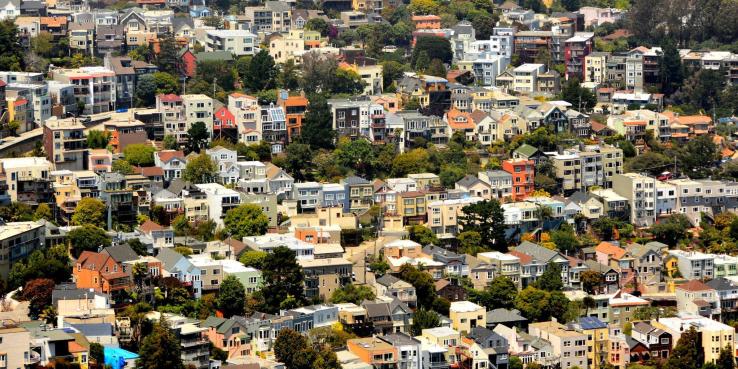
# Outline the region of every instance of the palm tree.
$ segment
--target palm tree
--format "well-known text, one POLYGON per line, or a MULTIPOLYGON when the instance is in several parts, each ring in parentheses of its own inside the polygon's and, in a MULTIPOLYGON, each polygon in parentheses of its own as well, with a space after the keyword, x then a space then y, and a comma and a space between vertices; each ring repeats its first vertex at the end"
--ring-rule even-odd
POLYGON ((589 316, 589 310, 592 308, 596 307, 596 302, 592 297, 588 295, 583 298, 582 303, 586 310, 586 314, 585 315, 589 316))

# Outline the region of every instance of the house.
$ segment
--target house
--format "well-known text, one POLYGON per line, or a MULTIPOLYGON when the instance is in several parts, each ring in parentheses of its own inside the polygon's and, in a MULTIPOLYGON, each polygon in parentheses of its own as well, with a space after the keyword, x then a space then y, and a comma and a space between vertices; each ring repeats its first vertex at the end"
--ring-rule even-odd
POLYGON ((250 356, 253 350, 251 343, 248 339, 253 331, 253 322, 241 316, 236 316, 226 319, 214 316, 210 316, 202 323, 202 327, 208 330, 204 334, 213 346, 227 352, 229 359, 233 359, 250 356))
POLYGON ((184 153, 179 150, 164 150, 162 151, 155 151, 154 158, 155 166, 162 168, 164 172, 164 180, 169 181, 180 178, 186 165, 186 159, 184 153))
POLYGON ((611 296, 608 301, 609 309, 609 322, 613 325, 622 327, 626 324, 635 322, 634 315, 638 308, 650 306, 650 302, 646 300, 628 293, 622 291, 622 290, 611 296))
POLYGON ((558 358, 559 364, 562 368, 569 368, 575 366, 582 368, 588 368, 587 361, 587 354, 588 350, 587 343, 587 334, 582 332, 578 332, 572 327, 566 326, 555 321, 549 321, 547 322, 530 323, 528 330, 531 336, 541 338, 550 342, 553 350, 553 354, 558 358))
POLYGON ((467 292, 464 287, 460 286, 455 279, 439 279, 434 283, 436 294, 439 296, 451 302, 456 301, 461 301, 467 299, 467 292))
POLYGON ((386 296, 392 298, 396 298, 407 305, 411 308, 416 308, 417 304, 417 295, 414 287, 410 284, 389 274, 386 274, 381 277, 376 279, 376 283, 375 287, 377 290, 377 296, 386 296))
POLYGON ((298 262, 302 268, 305 279, 305 295, 310 298, 317 296, 324 299, 329 298, 336 290, 350 283, 352 274, 353 263, 341 257, 337 258, 309 259, 300 259, 298 262))
POLYGON ((131 283, 130 278, 130 274, 123 270, 122 261, 117 261, 110 255, 106 253, 99 253, 88 251, 84 251, 78 258, 72 274, 78 288, 94 289, 96 291, 113 294, 114 296, 130 287, 131 283))
POLYGON ((434 261, 440 262, 446 265, 446 274, 452 276, 459 276, 461 277, 469 275, 469 268, 466 262, 466 254, 459 254, 441 247, 433 245, 427 245, 422 250, 423 254, 427 255, 433 258, 434 261))
POLYGON ((456 301, 451 303, 449 313, 449 317, 451 320, 451 328, 452 328, 462 333, 469 333, 473 327, 486 327, 486 308, 469 301, 456 301))
POLYGON ((594 289, 593 294, 612 294, 618 291, 621 285, 620 273, 615 269, 609 266, 594 260, 585 260, 583 263, 587 270, 594 271, 602 275, 602 280, 599 286, 594 289))
POLYGON ((410 332, 410 328, 412 313, 408 306, 404 304, 395 298, 389 301, 377 299, 376 301, 364 301, 361 306, 366 310, 366 317, 367 321, 373 323, 374 333, 380 335, 384 335, 392 333, 406 333, 410 332))
POLYGON ((41 362, 41 356, 38 352, 31 350, 31 333, 25 328, 17 324, 11 320, 3 320, 0 329, 0 352, 4 353, 3 357, 6 367, 11 368, 23 368, 29 364, 35 364, 41 362))
POLYGON ((533 160, 519 159, 509 159, 502 162, 502 170, 512 174, 512 191, 511 196, 514 201, 518 201, 526 198, 534 189, 534 181, 535 169, 533 160))
POLYGON ((421 342, 407 334, 401 333, 392 333, 387 335, 381 336, 378 338, 390 344, 397 349, 399 358, 398 363, 398 367, 408 369, 421 369, 423 368, 421 360, 422 360, 421 342))
POLYGON ((663 360, 670 356, 674 344, 671 333, 655 327, 648 322, 637 322, 632 325, 631 338, 646 346, 647 351, 640 353, 635 361, 634 350, 631 348, 631 362, 644 362, 658 358, 663 360))
POLYGON ((151 241, 151 251, 157 250, 161 248, 174 248, 174 230, 170 227, 165 227, 155 223, 150 220, 147 220, 137 228, 137 231, 144 235, 147 239, 151 241))
POLYGON ((520 311, 516 309, 511 309, 499 308, 488 311, 486 315, 486 327, 493 330, 499 323, 508 327, 516 327, 522 329, 527 328, 529 320, 521 315, 520 311))
POLYGON ((722 350, 729 346, 731 352, 735 351, 735 330, 733 327, 705 317, 692 315, 685 315, 680 317, 665 318, 661 318, 657 320, 653 320, 649 323, 656 328, 663 330, 671 334, 672 347, 676 346, 683 333, 693 328, 698 332, 700 345, 706 362, 716 362, 722 350))
POLYGON ((711 280, 705 283, 705 284, 716 291, 720 300, 720 309, 723 321, 727 321, 736 315, 738 308, 738 284, 732 280, 720 277, 711 280))
POLYGON ((643 245, 635 243, 628 245, 627 250, 633 259, 633 268, 636 274, 639 287, 647 292, 663 292, 665 288, 663 281, 663 267, 664 261, 663 254, 658 246, 643 245))
POLYGON ((487 200, 491 199, 492 191, 491 185, 472 175, 467 175, 455 183, 455 189, 464 191, 468 192, 473 196, 479 197, 487 200))
POLYGON ((347 341, 347 350, 359 357, 362 363, 371 365, 374 369, 379 369, 387 367, 395 367, 399 360, 398 348, 377 337, 369 337, 367 338, 361 338, 351 339, 347 341))
MULTIPOLYGON (((508 368, 508 357, 509 345, 506 338, 495 332, 485 327, 473 327, 466 337, 462 337, 461 342, 461 348, 467 355, 462 354, 460 361, 462 361, 462 365, 467 364, 463 361, 471 361, 472 366, 477 361, 488 364, 487 367, 502 369, 508 368), (477 356, 481 356, 481 360, 477 360, 477 356)), ((480 363, 479 367, 483 367, 480 363)))
POLYGON ((693 279, 683 284, 677 286, 675 291, 677 302, 677 307, 680 312, 685 312, 694 315, 704 316, 713 319, 719 319, 721 312, 720 308, 721 304, 717 291, 704 283, 698 280, 693 279))
POLYGON ((171 249, 165 248, 159 250, 157 257, 161 262, 163 270, 162 277, 175 277, 187 287, 192 289, 195 297, 198 298, 202 295, 202 288, 201 271, 187 258, 171 249))
POLYGON ((566 287, 569 283, 569 261, 565 256, 558 252, 546 248, 528 241, 523 241, 511 254, 519 257, 527 255, 520 259, 521 269, 521 279, 523 288, 531 284, 540 276, 550 263, 558 264, 561 269, 562 281, 566 287), (527 259, 524 262, 523 258, 527 259))

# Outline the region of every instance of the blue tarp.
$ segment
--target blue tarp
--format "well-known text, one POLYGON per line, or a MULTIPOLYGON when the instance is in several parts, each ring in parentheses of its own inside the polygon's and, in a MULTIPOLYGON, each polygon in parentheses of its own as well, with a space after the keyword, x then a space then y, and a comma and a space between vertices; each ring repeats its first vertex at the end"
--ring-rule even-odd
POLYGON ((139 355, 135 353, 116 347, 108 347, 104 347, 104 352, 105 364, 108 365, 114 369, 121 369, 125 367, 128 360, 135 360, 139 358, 139 355))

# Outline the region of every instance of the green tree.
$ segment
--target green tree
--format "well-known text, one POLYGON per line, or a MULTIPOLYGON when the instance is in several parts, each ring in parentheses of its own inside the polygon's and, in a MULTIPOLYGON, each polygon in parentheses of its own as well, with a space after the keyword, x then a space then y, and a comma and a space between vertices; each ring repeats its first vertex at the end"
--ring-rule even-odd
POLYGON ((169 150, 177 150, 179 149, 179 145, 177 141, 177 138, 173 135, 165 135, 163 139, 163 143, 164 149, 169 150))
POLYGON ((561 291, 555 291, 551 292, 539 289, 532 286, 528 286, 519 293, 515 299, 515 308, 519 310, 523 315, 532 321, 545 321, 553 317, 557 318, 559 321, 563 321, 569 307, 569 301, 561 291))
POLYGON ((411 284, 415 288, 418 301, 418 308, 430 309, 429 310, 433 308, 433 304, 437 296, 433 279, 430 274, 406 263, 399 269, 399 278, 411 284))
POLYGON ((446 78, 446 69, 443 63, 440 59, 435 58, 431 60, 431 61, 428 67, 425 72, 428 75, 435 76, 443 78, 446 78))
POLYGON ((104 364, 104 347, 100 344, 95 342, 91 342, 93 343, 90 343, 90 358, 95 364, 99 364, 100 365, 104 364))
POLYGON ((317 31, 321 33, 321 36, 325 37, 328 36, 328 32, 330 31, 330 26, 327 21, 321 18, 310 18, 305 24, 304 27, 306 30, 317 31))
POLYGON ((559 291, 563 288, 563 284, 561 276, 561 266, 550 261, 546 268, 540 277, 536 280, 535 284, 537 288, 550 292, 555 291, 559 291))
POLYGON ((216 301, 216 305, 226 318, 236 315, 243 315, 245 304, 245 289, 241 282, 233 275, 230 275, 225 278, 221 284, 216 301))
POLYGON ((304 181, 306 177, 305 172, 310 170, 311 168, 313 153, 309 144, 299 143, 293 143, 288 145, 285 151, 285 161, 284 168, 294 177, 296 181, 304 181))
POLYGON ((102 201, 95 198, 85 197, 80 200, 77 205, 74 213, 72 217, 72 223, 76 225, 92 225, 98 227, 104 227, 106 222, 106 206, 102 201))
POLYGON ((130 239, 126 242, 137 255, 141 255, 144 256, 148 255, 148 253, 147 246, 143 243, 137 238, 133 238, 131 239, 130 239))
POLYGON ((689 237, 688 229, 692 226, 686 216, 682 214, 675 214, 670 216, 666 219, 652 226, 650 230, 651 233, 657 241, 662 242, 670 246, 675 246, 680 241, 689 237))
POLYGON ((350 302, 359 305, 365 300, 374 300, 376 297, 372 289, 365 285, 346 284, 345 286, 335 290, 331 297, 331 303, 346 303, 350 302))
POLYGON ((189 139, 189 150, 199 153, 201 149, 206 148, 208 140, 210 139, 210 135, 204 122, 197 122, 193 123, 187 132, 189 139))
POLYGON ((332 149, 334 145, 335 132, 332 127, 332 116, 331 111, 324 96, 320 95, 312 95, 309 99, 310 102, 304 118, 299 140, 304 143, 308 144, 313 150, 322 149, 332 149))
POLYGON ((684 80, 684 73, 680 55, 676 45, 672 39, 666 38, 664 43, 661 46, 663 52, 660 59, 660 70, 659 75, 661 78, 661 91, 668 96, 675 92, 681 87, 684 80))
POLYGON ((562 89, 560 96, 561 99, 572 104, 574 109, 584 112, 588 112, 592 110, 597 103, 597 98, 590 90, 581 86, 579 79, 573 78, 566 82, 562 89))
POLYGON ((299 66, 296 65, 294 59, 289 59, 284 63, 279 66, 279 71, 276 77, 276 81, 279 88, 285 89, 289 91, 295 90, 299 88, 299 66))
POLYGON ((417 59, 421 53, 425 53, 429 56, 436 58, 447 64, 451 64, 453 54, 449 40, 441 37, 433 36, 419 36, 417 38, 415 46, 411 57, 412 65, 417 65, 417 59))
POLYGON ((248 67, 249 72, 246 76, 245 80, 243 81, 247 89, 254 91, 259 91, 273 88, 276 75, 275 62, 266 49, 261 49, 251 60, 248 67))
POLYGON ((298 357, 310 348, 306 338, 299 333, 291 329, 286 328, 279 331, 274 344, 274 351, 275 357, 279 362, 284 363, 285 367, 290 369, 297 368, 298 357))
POLYGON ((602 274, 596 271, 592 270, 587 270, 581 273, 580 278, 584 291, 590 294, 596 294, 599 290, 602 285, 603 279, 604 279, 602 274))
POLYGON ((483 246, 488 249, 491 249, 503 252, 507 252, 507 241, 505 237, 505 232, 506 226, 504 220, 504 213, 498 200, 491 199, 464 206, 462 209, 463 215, 459 217, 459 224, 464 231, 474 231, 480 234, 483 246))
POLYGON ((214 182, 218 175, 218 166, 211 158, 211 157, 204 152, 193 158, 189 159, 185 168, 182 174, 182 178, 187 181, 197 184, 214 182))
POLYGON ((152 74, 145 74, 137 78, 138 80, 136 86, 134 95, 136 103, 134 104, 138 107, 143 107, 152 106, 155 102, 156 91, 157 89, 156 82, 152 74))
POLYGON ((523 369, 523 365, 522 361, 519 357, 510 355, 508 363, 508 369, 523 369))
POLYGON ((90 130, 87 134, 87 144, 90 149, 103 149, 107 148, 109 142, 111 137, 110 131, 96 130, 90 130))
POLYGON ((0 22, 0 70, 13 71, 22 71, 25 67, 24 62, 23 53, 18 34, 18 29, 12 19, 7 19, 0 22))
POLYGON ((473 290, 469 291, 469 299, 478 304, 485 306, 488 311, 499 308, 504 308, 508 309, 513 307, 513 302, 517 294, 517 288, 513 281, 505 276, 496 276, 483 291, 473 290))
POLYGON ((33 51, 43 57, 48 58, 52 56, 54 51, 54 37, 48 32, 39 32, 37 36, 30 39, 31 48, 33 51))
POLYGON ((430 228, 420 225, 412 225, 407 228, 408 234, 409 239, 420 244, 424 246, 431 244, 438 245, 439 243, 437 238, 430 228))
POLYGON ((180 342, 164 319, 164 321, 154 325, 152 332, 146 335, 142 342, 139 352, 139 358, 136 362, 136 368, 141 369, 160 369, 158 368, 184 369, 185 367, 181 359, 181 353, 180 342))
POLYGON ((154 153, 156 150, 154 147, 148 144, 130 144, 125 147, 123 151, 124 157, 126 161, 132 165, 146 167, 153 166, 154 162, 154 153))
POLYGON ((422 334, 422 330, 426 329, 439 327, 441 322, 439 316, 436 312, 423 309, 419 309, 414 313, 413 318, 413 322, 411 326, 411 334, 414 336, 418 336, 422 334))
POLYGON ((156 85, 156 94, 170 94, 177 93, 178 89, 178 82, 177 78, 173 75, 165 72, 156 72, 152 74, 154 81, 156 85))
POLYGON ((383 84, 383 88, 386 90, 393 85, 394 81, 399 80, 407 69, 405 65, 399 62, 389 60, 391 61, 385 61, 381 63, 382 67, 383 84))
POLYGON ((33 216, 34 220, 44 220, 51 221, 53 220, 53 216, 51 210, 51 209, 48 204, 44 203, 40 203, 42 204, 39 204, 35 211, 33 216))
POLYGON ((721 349, 719 357, 715 363, 718 369, 735 369, 736 364, 734 355, 729 344, 725 348, 721 349))
POLYGON ((299 301, 304 301, 304 285, 303 287, 304 276, 300 265, 297 263, 295 253, 286 247, 281 246, 274 249, 264 260, 262 272, 263 286, 260 292, 264 299, 263 311, 270 313, 278 312, 283 299, 290 296, 299 301))
POLYGON ((690 369, 701 366, 704 362, 704 355, 700 341, 700 333, 696 331, 694 327, 690 327, 687 331, 683 332, 677 344, 673 349, 671 355, 666 362, 664 367, 670 369, 690 369))
POLYGON ((225 228, 230 234, 234 238, 239 240, 247 236, 256 236, 265 234, 267 230, 269 222, 268 218, 263 212, 260 206, 253 204, 243 204, 228 211, 225 216, 224 221, 225 228))
POLYGON ((427 170, 430 157, 426 149, 416 148, 404 153, 397 155, 392 162, 392 174, 399 177, 405 176, 408 174, 417 173, 421 173, 427 170))
POLYGON ((24 260, 20 260, 14 263, 9 273, 7 287, 10 289, 15 289, 22 286, 27 282, 33 279, 51 279, 57 283, 68 281, 71 276, 71 269, 69 256, 66 245, 57 245, 43 250, 37 250, 24 260))
POLYGON ((413 65, 415 69, 416 70, 423 73, 426 73, 431 63, 431 59, 429 55, 426 51, 422 51, 418 53, 418 56, 414 59, 414 63, 413 65))
POLYGON ((125 160, 122 159, 118 159, 113 161, 111 168, 112 171, 115 172, 125 175, 132 174, 133 172, 133 168, 129 162, 125 160))
POLYGON ((561 228, 557 230, 550 233, 551 237, 551 241, 555 243, 557 247, 557 249, 565 253, 572 254, 579 250, 580 246, 580 242, 576 234, 570 225, 564 223, 561 228))
POLYGON ((97 227, 91 224, 85 224, 80 227, 75 228, 67 233, 66 239, 71 246, 71 250, 74 257, 78 257, 84 251, 90 251, 97 252, 99 248, 110 246, 111 241, 103 229, 97 227))
POLYGON ((180 65, 178 54, 179 48, 173 35, 166 35, 159 38, 160 51, 157 56, 155 63, 158 67, 159 71, 168 73, 171 75, 178 76, 182 74, 179 67, 180 65))
POLYGON ((268 254, 264 251, 252 250, 248 250, 243 253, 239 259, 239 261, 247 267, 252 267, 256 269, 261 270, 263 267, 264 262, 268 254))
POLYGON ((474 256, 478 255, 476 253, 487 251, 482 245, 482 240, 481 236, 478 232, 472 231, 465 231, 457 235, 459 243, 459 252, 464 254, 468 254, 474 256))

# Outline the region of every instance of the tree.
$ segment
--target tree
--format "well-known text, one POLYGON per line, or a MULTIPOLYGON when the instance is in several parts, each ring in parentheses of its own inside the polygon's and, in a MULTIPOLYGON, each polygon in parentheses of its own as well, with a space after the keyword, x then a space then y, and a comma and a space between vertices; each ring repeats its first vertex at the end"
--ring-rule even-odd
POLYGON ((392 162, 392 174, 399 177, 414 173, 421 173, 426 171, 430 157, 426 149, 417 148, 407 152, 397 155, 392 162))
POLYGON ((103 229, 102 229, 90 224, 85 224, 68 232, 66 238, 68 243, 71 244, 71 250, 74 257, 78 257, 84 251, 90 251, 97 252, 99 248, 110 246, 111 241, 103 229))
POLYGON ((557 247, 557 249, 565 253, 571 254, 579 250, 580 246, 579 240, 576 234, 570 225, 566 224, 561 226, 561 228, 555 231, 551 232, 551 241, 555 243, 557 247))
POLYGON ((49 221, 53 220, 53 216, 51 210, 51 209, 48 204, 44 203, 40 203, 42 204, 39 204, 35 211, 33 216, 34 220, 45 220, 49 221))
POLYGON ((247 236, 256 236, 265 234, 267 230, 269 222, 268 218, 263 212, 260 206, 253 204, 243 204, 228 211, 225 216, 224 221, 225 229, 229 232, 232 237, 239 240, 247 236))
POLYGON ((498 18, 493 15, 486 12, 479 12, 479 14, 475 16, 471 19, 471 23, 475 30, 475 35, 477 40, 489 40, 492 34, 494 26, 497 22, 498 18))
POLYGON ((46 249, 33 251, 30 256, 23 260, 19 260, 13 264, 8 276, 7 287, 12 290, 25 285, 29 281, 35 279, 50 279, 58 283, 68 281, 71 276, 71 270, 68 251, 66 245, 57 245, 46 249))
POLYGON ((109 142, 112 134, 108 131, 98 130, 90 130, 87 134, 87 144, 90 149, 103 149, 107 148, 109 142))
POLYGON ((406 263, 399 269, 399 278, 411 284, 415 288, 418 301, 418 308, 432 309, 434 301, 437 295, 435 289, 434 280, 430 274, 406 263))
POLYGON ((303 287, 304 276, 300 265, 297 263, 295 253, 287 247, 282 246, 274 249, 264 260, 262 272, 263 286, 260 292, 264 299, 263 311, 270 313, 278 312, 283 299, 290 296, 300 301, 304 300, 304 285, 303 287))
POLYGON ((278 87, 290 91, 295 90, 299 88, 299 66, 296 65, 294 59, 288 59, 287 61, 279 66, 279 71, 277 75, 276 80, 278 87))
POLYGON ((533 321, 545 321, 553 317, 557 318, 559 321, 563 321, 569 306, 569 301, 561 291, 555 291, 551 292, 539 289, 532 286, 528 286, 519 293, 515 299, 515 308, 519 310, 526 317, 533 321))
POLYGON ((345 286, 335 290, 331 298, 331 303, 345 303, 350 302, 359 305, 365 300, 374 300, 376 297, 372 289, 365 285, 346 284, 345 286))
POLYGON ((406 69, 405 65, 399 62, 395 61, 385 61, 381 63, 382 67, 383 85, 384 90, 387 90, 394 82, 402 77, 406 69))
POLYGON ((677 344, 673 349, 671 355, 666 362, 664 367, 670 369, 690 369, 701 366, 704 362, 704 355, 700 341, 700 334, 694 327, 690 327, 687 331, 683 332, 677 344))
POLYGON ((0 22, 0 70, 18 71, 22 71, 24 67, 23 56, 23 50, 21 46, 18 34, 18 29, 12 19, 7 19, 0 22))
POLYGON ((93 343, 90 343, 90 358, 95 364, 102 365, 104 364, 104 347, 100 344, 95 342, 91 342, 93 343))
POLYGON ((285 159, 284 168, 293 175, 296 181, 304 181, 306 176, 303 171, 308 171, 311 167, 313 154, 310 145, 302 143, 293 143, 288 145, 285 151, 285 159))
POLYGON ((133 172, 133 168, 129 162, 125 160, 119 159, 118 160, 114 160, 111 167, 111 171, 119 173, 125 175, 132 174, 133 172))
POLYGON ((164 72, 156 72, 152 74, 156 85, 156 94, 168 94, 177 93, 178 89, 178 83, 177 79, 174 75, 164 72))
POLYGON ((210 139, 210 135, 204 122, 197 122, 193 123, 187 132, 189 139, 189 150, 199 153, 201 149, 206 148, 208 140, 210 139))
POLYGON ((464 231, 474 231, 480 234, 482 242, 481 244, 486 248, 503 252, 507 252, 507 241, 505 237, 505 233, 506 227, 504 219, 504 213, 498 200, 493 199, 479 202, 462 207, 463 215, 459 217, 459 224, 464 231))
POLYGON ((309 145, 313 150, 322 149, 333 149, 335 132, 332 128, 332 114, 330 109, 324 96, 320 95, 314 95, 309 98, 310 102, 303 121, 299 141, 309 145))
POLYGON ((734 356, 729 344, 725 348, 721 349, 720 354, 716 362, 717 369, 735 369, 736 364, 734 356))
POLYGON ((451 64, 453 55, 450 43, 447 39, 435 36, 419 36, 417 38, 415 46, 412 53, 411 62, 412 65, 417 65, 416 62, 420 54, 424 52, 428 55, 438 59, 447 64, 451 64))
POLYGON ((668 96, 675 92, 681 87, 684 80, 684 72, 679 51, 672 39, 666 38, 664 43, 661 45, 663 53, 659 59, 660 63, 659 67, 660 69, 659 75, 661 78, 661 91, 668 96))
POLYGON ((481 244, 482 240, 481 236, 478 232, 474 231, 464 231, 457 236, 459 243, 459 252, 465 254, 476 256, 480 252, 487 251, 481 244))
POLYGON ((38 318, 39 316, 45 308, 51 306, 52 302, 52 292, 55 286, 55 282, 50 279, 35 279, 27 282, 22 291, 22 299, 29 302, 29 316, 34 319, 38 318))
POLYGON ((300 353, 309 348, 306 337, 291 329, 286 328, 281 330, 280 329, 274 344, 274 350, 275 358, 280 362, 284 363, 286 368, 295 368, 295 362, 300 353))
POLYGON ((513 302, 517 294, 517 287, 507 276, 496 276, 483 291, 471 290, 469 296, 469 300, 486 307, 488 311, 499 308, 504 308, 508 309, 513 307, 513 302))
POLYGON ((581 86, 579 79, 573 78, 568 80, 562 89, 560 96, 561 99, 572 104, 574 109, 585 112, 591 111, 597 103, 597 98, 590 90, 581 86))
POLYGON ((54 44, 53 46, 54 38, 49 32, 39 32, 37 36, 30 39, 31 49, 36 53, 43 57, 48 58, 52 56, 54 49, 54 44))
POLYGON ((248 250, 243 253, 239 259, 239 261, 247 267, 252 267, 259 270, 263 269, 263 264, 268 254, 264 251, 252 250, 248 250))
POLYGON ((259 91, 273 88, 276 72, 274 60, 266 49, 261 49, 258 53, 253 56, 248 66, 249 73, 245 76, 244 84, 246 88, 252 91, 259 91))
POLYGON ((102 201, 95 198, 85 197, 80 200, 77 205, 74 213, 72 217, 72 223, 75 225, 90 225, 98 227, 104 227, 106 222, 106 206, 102 201))
POLYGON ((657 241, 664 243, 670 246, 675 246, 681 240, 688 238, 688 229, 692 227, 688 218, 682 214, 674 214, 662 221, 653 225, 650 230, 651 233, 657 241))
POLYGON ((137 238, 134 238, 130 239, 126 242, 137 255, 141 255, 144 256, 148 255, 148 253, 147 246, 137 238))
POLYGON ((165 321, 159 323, 154 325, 152 332, 144 338, 139 351, 139 358, 136 362, 136 368, 141 369, 156 369, 160 368, 185 369, 181 359, 181 350, 179 341, 165 321))
POLYGON ((443 78, 446 78, 446 69, 442 61, 439 59, 433 58, 435 59, 432 59, 428 67, 425 72, 428 75, 435 76, 443 78))
POLYGON ((239 315, 243 314, 245 305, 245 289, 241 282, 233 275, 230 275, 225 278, 221 284, 216 301, 216 305, 226 318, 229 318, 234 315, 239 315))
POLYGON ((179 145, 177 141, 177 138, 173 135, 165 135, 163 139, 163 143, 164 149, 169 150, 177 150, 179 149, 179 145))
POLYGON ((589 294, 596 294, 599 290, 602 285, 603 279, 603 275, 597 271, 591 270, 586 270, 581 273, 580 278, 582 284, 582 288, 589 294))
POLYGON ((157 56, 155 63, 158 67, 159 71, 169 73, 170 75, 177 76, 181 75, 179 58, 178 56, 179 48, 172 34, 168 34, 159 38, 160 51, 157 56))
POLYGON ((330 29, 330 25, 323 18, 319 18, 315 17, 317 18, 312 18, 308 20, 305 24, 303 29, 320 32, 322 37, 326 37, 330 29))
MULTIPOLYGON (((519 357, 510 355, 508 365, 508 369, 523 369, 523 365, 522 361, 519 357)), ((528 367, 530 368, 530 364, 528 367)))
POLYGON ((412 336, 418 336, 422 334, 422 329, 435 328, 440 326, 440 317, 436 312, 423 309, 419 309, 414 313, 413 318, 413 322, 411 328, 412 336))
POLYGON ((552 262, 549 262, 546 268, 542 274, 535 283, 536 287, 540 289, 552 292, 553 291, 559 291, 563 288, 563 284, 561 276, 561 268, 559 265, 552 262))
POLYGON ((578 11, 580 7, 580 0, 562 0, 561 2, 563 7, 568 11, 578 11))
POLYGON ((187 181, 197 184, 214 182, 218 175, 218 165, 212 160, 210 156, 203 152, 202 153, 193 158, 189 159, 185 168, 182 174, 182 178, 187 181))
POLYGON ((439 243, 437 238, 430 228, 421 225, 415 225, 407 227, 409 239, 420 244, 424 246, 431 244, 437 245, 439 243))
POLYGON ((335 72, 333 80, 330 86, 330 92, 334 94, 357 94, 363 91, 365 85, 360 75, 351 69, 339 67, 335 72))
POLYGON ((684 172, 689 173, 690 177, 699 178, 706 177, 709 173, 707 170, 715 164, 719 158, 717 146, 713 143, 712 138, 708 135, 702 135, 690 140, 679 152, 678 157, 684 172))
POLYGON ((667 156, 661 153, 650 151, 634 157, 630 160, 626 161, 625 166, 625 170, 628 172, 647 173, 653 175, 658 175, 668 168, 674 165, 674 159, 667 156))
POLYGON ((154 153, 156 150, 154 147, 148 144, 130 144, 125 147, 123 151, 124 157, 127 162, 132 165, 145 167, 154 166, 154 153))
POLYGON ((135 106, 140 107, 152 106, 155 102, 156 90, 156 82, 152 74, 145 74, 137 78, 139 79, 136 84, 135 93, 135 106))
POLYGON ((440 6, 439 2, 435 0, 411 0, 408 9, 411 13, 422 15, 437 14, 440 6))

